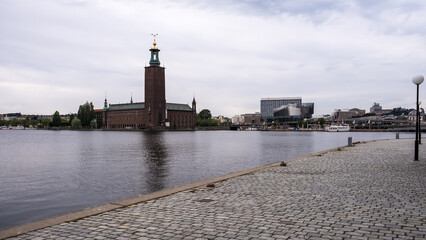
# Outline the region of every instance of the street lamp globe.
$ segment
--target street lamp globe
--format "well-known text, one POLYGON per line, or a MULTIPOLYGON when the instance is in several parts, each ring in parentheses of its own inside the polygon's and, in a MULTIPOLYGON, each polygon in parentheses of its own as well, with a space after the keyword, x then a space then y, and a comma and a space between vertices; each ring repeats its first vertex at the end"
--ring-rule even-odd
POLYGON ((416 86, 417 90, 416 110, 416 129, 415 148, 415 155, 414 160, 417 161, 419 160, 419 144, 421 144, 421 127, 420 122, 419 103, 419 86, 424 80, 424 79, 423 75, 418 75, 413 78, 412 81, 416 86))
POLYGON ((424 80, 424 79, 423 75, 420 75, 413 77, 412 82, 417 85, 420 85, 424 80))

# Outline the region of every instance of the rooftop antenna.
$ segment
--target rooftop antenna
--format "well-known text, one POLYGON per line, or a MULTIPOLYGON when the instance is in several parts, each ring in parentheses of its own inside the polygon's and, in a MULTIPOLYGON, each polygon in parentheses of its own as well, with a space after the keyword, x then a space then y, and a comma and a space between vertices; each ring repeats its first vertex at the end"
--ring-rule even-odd
POLYGON ((158 34, 158 33, 153 34, 153 33, 150 34, 154 37, 154 41, 155 43, 155 39, 158 34))

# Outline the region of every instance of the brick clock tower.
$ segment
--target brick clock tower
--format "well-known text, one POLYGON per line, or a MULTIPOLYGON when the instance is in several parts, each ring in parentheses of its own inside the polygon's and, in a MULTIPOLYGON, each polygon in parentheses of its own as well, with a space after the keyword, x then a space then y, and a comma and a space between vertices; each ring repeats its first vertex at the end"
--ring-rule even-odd
POLYGON ((155 38, 154 40, 153 47, 150 49, 151 55, 149 66, 145 67, 145 99, 146 125, 150 127, 163 126, 167 117, 166 114, 165 85, 165 68, 160 66, 159 55, 159 50, 156 46, 155 38))

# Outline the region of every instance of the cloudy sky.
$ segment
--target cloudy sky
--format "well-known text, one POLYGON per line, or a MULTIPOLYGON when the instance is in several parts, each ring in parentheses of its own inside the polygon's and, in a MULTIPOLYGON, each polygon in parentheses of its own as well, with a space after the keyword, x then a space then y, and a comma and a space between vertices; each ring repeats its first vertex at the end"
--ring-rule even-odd
MULTIPOLYGON (((206 108, 211 110, 212 114, 229 116, 260 111, 260 99, 267 97, 302 97, 303 102, 315 102, 315 115, 332 113, 335 109, 356 107, 368 110, 377 101, 385 108, 402 107, 415 108, 415 86, 411 81, 416 74, 426 75, 426 0, 354 1, 319 0, 315 1, 297 0, 248 0, 244 1, 220 0, 211 1, 203 0, 172 1, 98 0, 89 1, 75 0, 0 0, 0 113, 19 112, 26 114, 52 114, 57 110, 62 114, 77 112, 79 105, 91 100, 97 108, 102 108, 106 92, 109 103, 128 103, 132 93, 134 101, 144 101, 144 66, 148 65, 153 39, 150 33, 158 33, 157 41, 162 65, 166 67, 166 98, 168 102, 190 103, 195 95, 199 110, 206 108)), ((426 85, 421 87, 421 100, 426 103, 426 85)))

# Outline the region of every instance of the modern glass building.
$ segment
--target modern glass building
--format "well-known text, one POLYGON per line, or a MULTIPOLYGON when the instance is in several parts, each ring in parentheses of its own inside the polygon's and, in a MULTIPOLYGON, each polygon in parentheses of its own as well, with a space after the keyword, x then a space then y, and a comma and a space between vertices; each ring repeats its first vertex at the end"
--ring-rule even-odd
POLYGON ((300 97, 286 97, 282 98, 262 98, 261 101, 261 120, 263 121, 270 122, 274 120, 274 109, 290 104, 302 104, 302 98, 300 97))
POLYGON ((314 103, 304 103, 300 104, 292 104, 284 105, 278 108, 274 109, 274 120, 285 121, 295 121, 312 118, 312 116, 314 108, 314 103))

